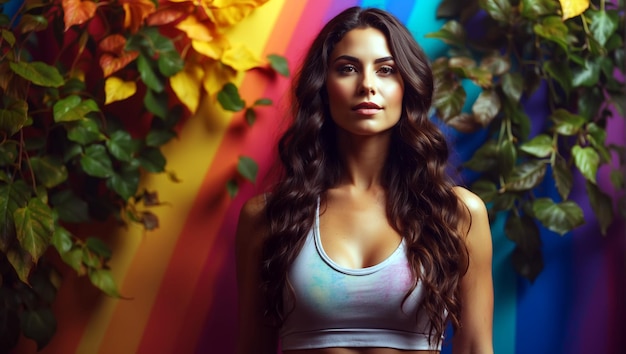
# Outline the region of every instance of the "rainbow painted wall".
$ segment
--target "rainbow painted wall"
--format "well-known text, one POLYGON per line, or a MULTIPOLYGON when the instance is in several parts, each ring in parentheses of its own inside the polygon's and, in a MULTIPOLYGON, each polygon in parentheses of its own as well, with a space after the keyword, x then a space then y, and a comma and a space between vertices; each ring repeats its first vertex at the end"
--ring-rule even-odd
MULTIPOLYGON (((112 268, 121 291, 129 300, 111 299, 92 289, 86 280, 67 273, 54 308, 58 318, 58 333, 42 353, 47 354, 205 353, 226 354, 234 353, 237 311, 233 244, 236 221, 242 202, 259 191, 259 186, 245 185, 235 199, 228 197, 224 186, 235 170, 238 155, 252 156, 260 165, 260 176, 268 171, 272 157, 272 145, 284 120, 289 79, 277 76, 269 79, 251 71, 241 78, 241 93, 244 99, 271 98, 276 105, 258 110, 258 120, 252 128, 243 129, 243 116, 223 111, 207 99, 203 111, 188 121, 177 140, 166 147, 168 170, 174 171, 183 182, 177 184, 158 176, 145 181, 146 187, 160 190, 160 199, 168 203, 157 211, 162 225, 156 232, 146 233, 137 228, 114 232, 107 237, 114 250, 112 268)), ((626 354, 626 246, 623 224, 613 226, 606 237, 600 236, 584 191, 574 191, 576 200, 583 205, 588 224, 563 237, 546 233, 543 237, 545 269, 532 285, 515 274, 508 259, 514 245, 503 235, 503 225, 497 221, 493 226, 495 299, 494 342, 496 354, 626 354)), ((333 15, 351 5, 372 6, 389 10, 405 23, 431 57, 443 54, 446 48, 442 42, 424 38, 424 34, 438 30, 442 23, 434 15, 439 1, 427 0, 398 1, 372 0, 271 0, 256 11, 231 33, 233 40, 243 42, 261 56, 274 53, 286 56, 293 72, 316 31, 333 15)), ((460 157, 467 157, 476 146, 475 139, 450 133, 460 157)), ((608 132, 611 141, 624 141, 624 121, 616 118, 608 132)), ((34 343, 21 341, 18 353, 36 353, 34 343)), ((598 181, 608 187, 608 173, 601 171, 598 181)))

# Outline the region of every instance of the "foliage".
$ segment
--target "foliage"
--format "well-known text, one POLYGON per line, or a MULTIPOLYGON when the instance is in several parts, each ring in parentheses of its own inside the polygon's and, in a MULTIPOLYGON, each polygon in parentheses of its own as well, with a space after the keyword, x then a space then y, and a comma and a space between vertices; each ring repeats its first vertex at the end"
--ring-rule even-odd
POLYGON ((451 46, 448 55, 434 60, 433 68, 436 78, 435 107, 440 118, 463 133, 487 132, 487 138, 464 167, 477 172, 479 177, 470 187, 488 203, 491 218, 498 212, 506 212, 505 234, 517 244, 511 259, 518 273, 533 281, 543 268, 539 225, 563 236, 585 222, 582 208, 569 197, 577 181, 583 180, 593 210, 604 235, 615 217, 613 198, 599 186, 596 178, 601 168, 611 169, 611 181, 619 197, 620 215, 624 217, 624 147, 607 144, 607 124, 614 114, 624 117, 626 112, 626 99, 624 87, 624 40, 625 26, 623 3, 580 0, 474 0, 466 1, 444 0, 438 8, 438 16, 449 19, 440 30, 426 36, 440 39, 451 46), (536 91, 541 87, 546 89, 547 121, 541 126, 532 126, 524 104, 543 91, 536 91), (545 182, 552 176, 559 196, 553 200, 545 191, 545 182), (469 85, 477 85, 482 90, 474 102, 469 102, 465 88, 469 85), (471 111, 462 109, 467 102, 471 105, 471 111), (613 160, 612 152, 620 158, 613 160))
MULTIPOLYGON (((273 70, 288 76, 285 59, 274 54, 265 60, 258 58, 244 45, 230 42, 224 32, 268 0, 207 0, 195 1, 173 0, 118 0, 102 1, 80 0, 0 0, 0 213, 0 348, 13 348, 21 334, 36 341, 38 349, 44 347, 55 333, 56 321, 50 307, 60 283, 57 267, 62 261, 109 296, 120 297, 108 264, 113 254, 104 239, 75 231, 100 220, 116 220, 123 224, 141 224, 146 231, 156 229, 160 222, 151 209, 161 204, 157 191, 140 190, 141 175, 166 173, 176 182, 175 173, 166 170, 166 159, 160 148, 175 137, 186 118, 194 114, 203 95, 217 96, 224 109, 235 111, 244 110, 249 125, 254 122, 256 106, 272 104, 269 99, 260 99, 247 107, 233 83, 239 73, 252 69, 273 70)), ((256 164, 250 158, 241 157, 238 165, 239 177, 253 181, 256 176, 256 164)), ((231 182, 227 189, 236 193, 236 182, 231 182)))

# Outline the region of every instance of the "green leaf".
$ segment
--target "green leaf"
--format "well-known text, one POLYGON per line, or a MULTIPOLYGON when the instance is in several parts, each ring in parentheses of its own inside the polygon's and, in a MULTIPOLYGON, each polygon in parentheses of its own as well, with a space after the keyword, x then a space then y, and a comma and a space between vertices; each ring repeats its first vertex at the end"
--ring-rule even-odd
POLYGON ((483 90, 478 97, 472 106, 472 111, 474 115, 477 119, 483 126, 487 126, 496 116, 499 112, 501 107, 501 102, 499 97, 497 93, 493 90, 483 90))
POLYGON ((165 77, 170 77, 181 71, 184 67, 184 62, 177 51, 174 48, 173 50, 165 51, 160 53, 157 61, 159 70, 165 77))
POLYGON ((560 203, 556 203, 549 198, 539 198, 534 201, 532 207, 536 218, 548 229, 562 235, 570 231, 584 223, 583 211, 574 201, 565 201, 560 203))
POLYGON ((575 87, 583 86, 584 87, 590 87, 595 85, 599 82, 601 67, 597 61, 585 60, 583 68, 579 67, 574 69, 572 77, 572 86, 575 87))
POLYGON ((52 188, 66 181, 68 177, 68 172, 66 166, 49 155, 46 155, 42 157, 35 156, 30 158, 30 164, 35 175, 38 181, 47 188, 52 188))
POLYGON ((498 54, 494 54, 485 57, 482 59, 479 67, 491 73, 492 75, 497 76, 503 75, 509 71, 511 67, 510 60, 508 57, 505 57, 498 54))
POLYGON ((111 160, 104 146, 99 144, 88 146, 85 150, 85 154, 81 157, 80 162, 82 168, 88 175, 103 178, 108 178, 114 174, 111 160))
POLYGON ((505 138, 500 144, 498 150, 498 159, 499 173, 506 176, 512 170, 515 165, 517 158, 517 151, 513 142, 505 138))
POLYGON ((80 223, 89 221, 89 205, 84 200, 80 198, 70 189, 63 189, 51 195, 50 203, 54 206, 60 220, 65 222, 74 223, 80 223))
POLYGON ((139 170, 135 168, 127 168, 118 173, 114 174, 107 182, 117 194, 121 196, 125 201, 127 201, 136 194, 139 186, 140 174, 139 170))
POLYGON ((253 125, 256 120, 256 113, 254 109, 252 108, 246 108, 245 113, 245 119, 248 125, 251 126, 253 125))
POLYGON ((28 105, 26 101, 22 100, 13 99, 4 94, 3 101, 5 108, 0 109, 0 130, 6 132, 6 136, 11 136, 24 127, 28 120, 28 105))
POLYGON ((78 95, 71 95, 63 99, 58 100, 53 107, 53 113, 55 122, 61 122, 76 121, 85 118, 88 113, 101 111, 95 101, 91 99, 82 100, 78 95))
POLYGON ((245 156, 240 156, 238 161, 237 170, 239 174, 249 181, 254 183, 258 172, 258 166, 256 162, 252 158, 245 156))
POLYGON ((523 151, 527 153, 540 158, 544 158, 552 154, 555 149, 552 143, 552 139, 548 135, 544 134, 539 134, 529 141, 521 145, 520 148, 523 151))
POLYGON ((109 151, 113 156, 119 160, 124 161, 131 161, 134 157, 134 155, 137 151, 139 146, 139 142, 134 140, 128 132, 124 130, 117 130, 111 134, 110 138, 107 140, 106 145, 109 151))
POLYGON ((545 162, 541 160, 532 160, 515 167, 511 175, 507 180, 505 184, 505 189, 508 191, 526 191, 534 188, 541 183, 545 175, 547 168, 547 166, 545 162))
POLYGON ((24 336, 33 340, 37 343, 37 350, 39 351, 47 345, 52 338, 56 331, 57 325, 56 319, 50 307, 40 307, 39 308, 32 310, 27 309, 20 313, 20 319, 22 332, 24 336))
POLYGON ((568 28, 559 16, 547 16, 542 19, 541 23, 535 24, 533 28, 534 33, 541 37, 553 42, 560 46, 564 51, 569 52, 569 41, 568 37, 569 33, 568 28))
POLYGON ((592 87, 590 90, 588 89, 585 90, 585 95, 579 96, 577 101, 578 111, 579 115, 586 118, 587 120, 591 120, 597 115, 604 100, 604 93, 597 87, 592 87))
POLYGON ((164 83, 163 81, 154 70, 153 66, 154 60, 147 58, 144 54, 140 54, 136 60, 139 73, 142 80, 146 85, 150 89, 156 92, 162 92, 164 89, 164 83))
POLYGON ((600 158, 597 152, 591 147, 582 147, 576 144, 572 149, 572 155, 573 155, 575 164, 587 181, 589 181, 595 184, 596 182, 596 177, 600 161, 600 158))
POLYGON ((78 275, 84 275, 86 271, 85 267, 83 264, 83 252, 82 248, 73 248, 66 253, 61 253, 61 257, 64 262, 77 272, 78 275))
POLYGON ((585 14, 587 15, 591 23, 590 22, 589 28, 593 36, 601 46, 604 46, 609 38, 614 34, 618 27, 619 21, 619 16, 617 12, 598 11, 598 10, 589 9, 585 14))
POLYGON ((28 279, 32 269, 34 267, 34 263, 30 254, 21 248, 17 247, 18 248, 11 248, 7 251, 6 255, 7 259, 17 274, 19 279, 24 283, 28 285, 28 279))
POLYGON ((544 71, 551 77, 556 80, 563 89, 568 93, 572 90, 573 75, 569 67, 566 63, 550 60, 544 62, 543 67, 544 71))
POLYGON ((51 241, 52 235, 54 231, 54 221, 50 207, 37 198, 32 198, 25 207, 20 208, 15 211, 14 216, 17 238, 22 248, 30 254, 34 262, 38 260, 48 247, 51 241))
POLYGON ((12 183, 0 183, 0 251, 6 252, 16 236, 16 232, 14 218, 13 216, 16 210, 27 205, 29 199, 31 194, 31 191, 24 181, 20 179, 12 183))
POLYGON ((552 170, 553 176, 558 192, 562 199, 567 199, 572 189, 573 185, 573 176, 571 171, 568 167, 565 159, 558 155, 556 155, 554 160, 552 164, 552 170))
POLYGON ((15 43, 16 39, 15 36, 12 32, 5 29, 2 29, 1 32, 2 39, 8 43, 10 47, 13 47, 15 43))
POLYGON ((591 144, 597 151, 600 155, 603 161, 607 162, 611 161, 611 156, 609 151, 605 144, 607 132, 596 124, 592 122, 587 125, 587 138, 591 144))
POLYGON ((22 61, 18 62, 9 62, 10 67, 13 72, 36 85, 46 87, 59 87, 64 84, 64 80, 58 69, 43 62, 25 62, 22 61))
POLYGON ((164 118, 167 117, 168 111, 168 94, 164 91, 160 93, 157 93, 152 90, 148 89, 145 94, 144 99, 144 104, 148 111, 160 118, 164 118))
POLYGON ((436 109, 439 116, 443 121, 447 121, 460 114, 466 99, 466 91, 462 86, 454 82, 442 82, 436 88, 433 99, 433 104, 436 109))
POLYGON ((610 174, 610 178, 612 186, 616 189, 623 189, 625 186, 625 177, 623 171, 617 170, 612 170, 610 174))
POLYGON ((512 73, 507 73, 502 76, 502 88, 504 93, 508 99, 512 102, 519 102, 523 91, 523 86, 524 82, 521 74, 517 72, 512 73))
POLYGON ((515 242, 516 246, 512 255, 511 259, 514 268, 518 273, 531 281, 534 281, 543 268, 543 259, 541 251, 541 241, 539 229, 532 218, 526 215, 520 217, 512 212, 507 219, 505 226, 505 233, 508 238, 515 242))
POLYGON ((56 226, 52 236, 51 241, 52 245, 56 248, 60 255, 67 252, 70 251, 73 245, 72 236, 70 232, 66 229, 60 226, 56 226))
POLYGON ((484 179, 480 179, 475 182, 471 185, 470 190, 475 193, 486 203, 491 202, 498 194, 497 186, 492 182, 484 179))
POLYGON ((268 60, 272 69, 279 73, 281 75, 285 77, 289 77, 290 75, 289 66, 288 68, 288 63, 285 57, 279 55, 271 54, 267 56, 268 60))
POLYGON ((152 129, 146 136, 145 141, 146 145, 152 147, 157 147, 161 146, 165 144, 177 136, 176 132, 166 129, 152 129))
POLYGON ((455 20, 450 20, 443 25, 438 31, 428 33, 423 37, 428 38, 435 38, 439 39, 445 43, 452 46, 461 47, 466 44, 466 35, 465 31, 463 27, 460 23, 455 20))
POLYGON ((88 237, 85 242, 86 246, 92 251, 103 258, 107 260, 111 258, 112 253, 110 248, 105 242, 98 238, 94 237, 88 237))
POLYGON ((103 260, 99 257, 99 255, 89 249, 90 248, 83 247, 82 250, 82 263, 89 269, 98 268, 96 269, 102 268, 103 264, 103 260))
POLYGON ((488 140, 487 142, 476 150, 470 160, 464 163, 464 166, 478 172, 482 172, 489 171, 495 168, 497 165, 498 150, 496 142, 492 140, 488 140))
POLYGON ((166 160, 162 153, 159 149, 155 148, 146 148, 140 152, 140 154, 137 158, 140 162, 141 166, 148 172, 156 173, 163 172, 165 168, 166 160))
POLYGON ((107 269, 89 269, 88 274, 90 280, 93 285, 100 289, 109 296, 117 298, 121 297, 117 289, 117 287, 113 278, 111 271, 107 269))
POLYGON ((561 108, 554 111, 550 117, 550 118, 555 124, 555 128, 556 132, 562 135, 570 136, 578 133, 583 126, 586 121, 584 117, 571 113, 564 109, 561 108))
POLYGON ((49 23, 45 16, 38 15, 34 15, 26 13, 21 18, 19 22, 18 26, 20 33, 35 32, 45 30, 48 28, 49 23))
POLYGON ((239 187, 236 180, 234 179, 232 179, 228 181, 226 185, 226 188, 230 197, 233 198, 237 195, 239 188, 239 187))
POLYGON ((509 0, 480 0, 479 3, 482 8, 494 19, 500 22, 509 22, 512 18, 512 10, 511 5, 509 0))
POLYGON ((13 164, 16 160, 18 156, 18 153, 16 144, 10 144, 6 143, 4 144, 0 144, 0 166, 5 166, 13 164))
POLYGON ((256 100, 253 104, 253 106, 268 106, 273 104, 272 100, 268 98, 263 98, 256 100))
POLYGON ((82 145, 86 145, 105 140, 106 138, 104 134, 102 134, 98 125, 93 119, 87 118, 82 118, 75 121, 70 124, 66 124, 67 136, 69 140, 76 142, 82 145))
POLYGON ((547 15, 555 14, 559 6, 557 2, 550 0, 522 0, 520 6, 520 12, 522 16, 531 20, 534 20, 540 17, 547 15))
POLYGON ((223 86, 222 90, 217 93, 217 98, 223 109, 230 111, 238 112, 245 108, 245 101, 241 99, 239 94, 238 89, 233 83, 228 83, 223 86))
POLYGON ((585 185, 591 206, 600 225, 602 235, 606 235, 607 230, 613 221, 614 214, 613 207, 613 202, 610 196, 600 190, 598 186, 587 181, 585 185))
POLYGON ((466 113, 460 113, 460 114, 449 119, 445 121, 446 124, 454 128, 458 131, 464 133, 472 133, 484 127, 479 123, 474 115, 466 113))

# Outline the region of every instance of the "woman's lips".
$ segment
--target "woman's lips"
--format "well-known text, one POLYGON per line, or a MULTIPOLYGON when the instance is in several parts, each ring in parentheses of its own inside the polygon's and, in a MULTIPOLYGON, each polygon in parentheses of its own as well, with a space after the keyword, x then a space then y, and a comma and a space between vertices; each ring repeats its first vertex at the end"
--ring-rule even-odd
POLYGON ((352 107, 352 110, 362 115, 373 115, 379 112, 379 111, 383 108, 378 105, 374 103, 370 102, 364 102, 359 104, 352 107))

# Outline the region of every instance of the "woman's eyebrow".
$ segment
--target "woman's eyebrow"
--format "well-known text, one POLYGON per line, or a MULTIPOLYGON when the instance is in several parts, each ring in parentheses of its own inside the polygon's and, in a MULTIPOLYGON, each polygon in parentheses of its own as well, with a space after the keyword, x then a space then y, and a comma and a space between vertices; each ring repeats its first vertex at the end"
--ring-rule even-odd
MULTIPOLYGON (((336 59, 332 62, 336 62, 340 60, 345 60, 350 62, 359 63, 361 63, 359 59, 355 57, 347 55, 342 55, 335 58, 336 59)), ((395 59, 391 56, 386 56, 388 57, 382 57, 374 60, 375 65, 376 64, 384 62, 392 61, 395 59)))

